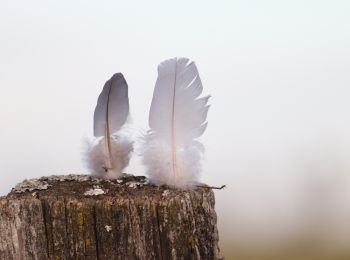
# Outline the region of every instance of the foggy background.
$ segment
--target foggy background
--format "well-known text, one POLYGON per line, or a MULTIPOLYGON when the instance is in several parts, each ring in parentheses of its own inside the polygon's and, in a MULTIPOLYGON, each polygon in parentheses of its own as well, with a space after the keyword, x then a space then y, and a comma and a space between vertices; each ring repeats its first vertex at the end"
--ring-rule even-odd
MULTIPOLYGON (((172 57, 184 56, 194 60, 197 64, 204 88, 204 94, 212 94, 208 119, 209 125, 201 140, 205 145, 206 151, 202 181, 210 185, 227 185, 227 189, 215 192, 221 250, 226 259, 251 257, 285 259, 296 256, 311 260, 310 255, 349 257, 350 229, 350 32, 350 2, 345 0, 263 1, 86 1, 71 0, 53 1, 36 0, 30 1, 0 0, 0 195, 6 195, 14 185, 24 179, 53 174, 87 173, 81 158, 84 137, 92 135, 93 113, 98 96, 105 82, 115 72, 122 71, 128 83, 132 123, 135 138, 148 128, 148 115, 159 62, 172 57)), ((126 172, 143 175, 144 171, 136 152, 126 172)))

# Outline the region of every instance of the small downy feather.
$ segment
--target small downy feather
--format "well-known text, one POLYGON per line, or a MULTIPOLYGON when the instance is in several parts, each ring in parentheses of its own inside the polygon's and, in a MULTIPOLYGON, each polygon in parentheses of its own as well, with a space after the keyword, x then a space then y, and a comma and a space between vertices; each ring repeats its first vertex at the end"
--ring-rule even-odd
POLYGON ((203 145, 197 140, 205 131, 207 124, 206 119, 209 107, 207 103, 210 96, 200 97, 203 87, 195 63, 186 58, 174 58, 162 62, 158 67, 158 76, 154 91, 149 117, 149 123, 150 129, 145 137, 143 152, 143 163, 149 176, 151 181, 158 184, 165 184, 180 188, 185 188, 191 186, 198 181, 199 176, 201 169, 201 161, 204 150, 203 145))
POLYGON ((117 178, 122 175, 122 171, 129 163, 131 153, 133 150, 133 144, 128 137, 123 129, 127 120, 129 112, 128 86, 122 74, 120 73, 116 73, 106 82, 102 91, 98 99, 94 114, 94 139, 91 141, 87 141, 87 144, 85 157, 86 163, 92 175, 110 179, 117 178))

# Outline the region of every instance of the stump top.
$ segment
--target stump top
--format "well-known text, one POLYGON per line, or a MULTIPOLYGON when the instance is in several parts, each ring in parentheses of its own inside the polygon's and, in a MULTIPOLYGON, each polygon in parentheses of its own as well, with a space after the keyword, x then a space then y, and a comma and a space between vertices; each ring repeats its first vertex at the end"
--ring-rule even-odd
MULTIPOLYGON (((108 197, 131 197, 135 196, 140 197, 146 197, 150 198, 156 196, 167 197, 182 194, 184 191, 164 185, 159 186, 149 183, 147 178, 144 176, 137 176, 126 174, 117 179, 104 179, 88 175, 71 175, 55 175, 47 176, 35 179, 24 180, 16 185, 6 197, 9 198, 38 197, 42 195, 48 196, 55 196, 59 197, 66 196, 73 197, 79 199, 93 197, 97 200, 108 197)), ((194 189, 210 192, 213 192, 201 186, 194 189)))

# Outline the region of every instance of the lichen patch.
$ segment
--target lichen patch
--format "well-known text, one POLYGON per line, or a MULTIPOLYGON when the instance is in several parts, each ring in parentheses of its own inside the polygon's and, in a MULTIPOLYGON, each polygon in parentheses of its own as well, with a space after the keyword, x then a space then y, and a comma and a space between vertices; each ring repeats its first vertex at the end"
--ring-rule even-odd
POLYGON ((106 225, 105 224, 105 228, 108 233, 111 231, 112 231, 112 226, 106 225))
POLYGON ((51 185, 46 182, 47 181, 42 181, 38 179, 27 179, 22 182, 16 185, 13 189, 14 192, 18 193, 22 193, 28 191, 30 192, 36 190, 44 190, 48 189, 51 185))
POLYGON ((101 195, 106 193, 101 187, 96 185, 97 186, 93 186, 93 188, 88 190, 83 194, 86 196, 92 196, 101 195))

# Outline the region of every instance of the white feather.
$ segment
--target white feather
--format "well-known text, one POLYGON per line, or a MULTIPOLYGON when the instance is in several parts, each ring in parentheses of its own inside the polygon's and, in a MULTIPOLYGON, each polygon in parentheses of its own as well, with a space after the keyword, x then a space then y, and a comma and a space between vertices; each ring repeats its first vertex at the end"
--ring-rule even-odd
POLYGON ((202 84, 195 64, 186 58, 175 58, 163 62, 158 67, 158 76, 153 95, 149 118, 149 123, 150 129, 148 133, 145 137, 145 143, 143 151, 143 162, 146 167, 147 173, 152 181, 159 184, 166 184, 180 188, 189 186, 198 181, 201 165, 201 160, 203 152, 203 146, 195 139, 202 135, 207 126, 206 119, 209 107, 207 104, 209 96, 200 98, 202 91, 202 84))
POLYGON ((90 170, 91 174, 106 178, 116 178, 122 175, 122 171, 128 164, 130 159, 130 155, 133 150, 133 144, 127 136, 121 133, 121 128, 125 125, 129 112, 128 87, 126 82, 121 72, 113 75, 111 79, 106 82, 102 91, 98 99, 94 114, 94 134, 95 138, 92 142, 87 142, 87 146, 85 156, 87 166, 90 170))
POLYGON ((85 161, 88 168, 93 175, 103 178, 110 179, 114 179, 120 177, 124 168, 128 166, 131 154, 133 150, 133 144, 130 140, 126 135, 118 134, 119 135, 114 135, 110 138, 112 151, 111 158, 111 168, 106 172, 103 167, 109 156, 106 152, 105 146, 104 137, 100 138, 95 138, 92 140, 86 140, 85 157, 85 161))
POLYGON ((105 84, 101 93, 98 98, 97 104, 94 113, 94 136, 98 137, 105 136, 107 129, 110 134, 112 134, 120 130, 125 123, 127 119, 129 111, 128 86, 124 77, 121 73, 115 73, 105 84))

